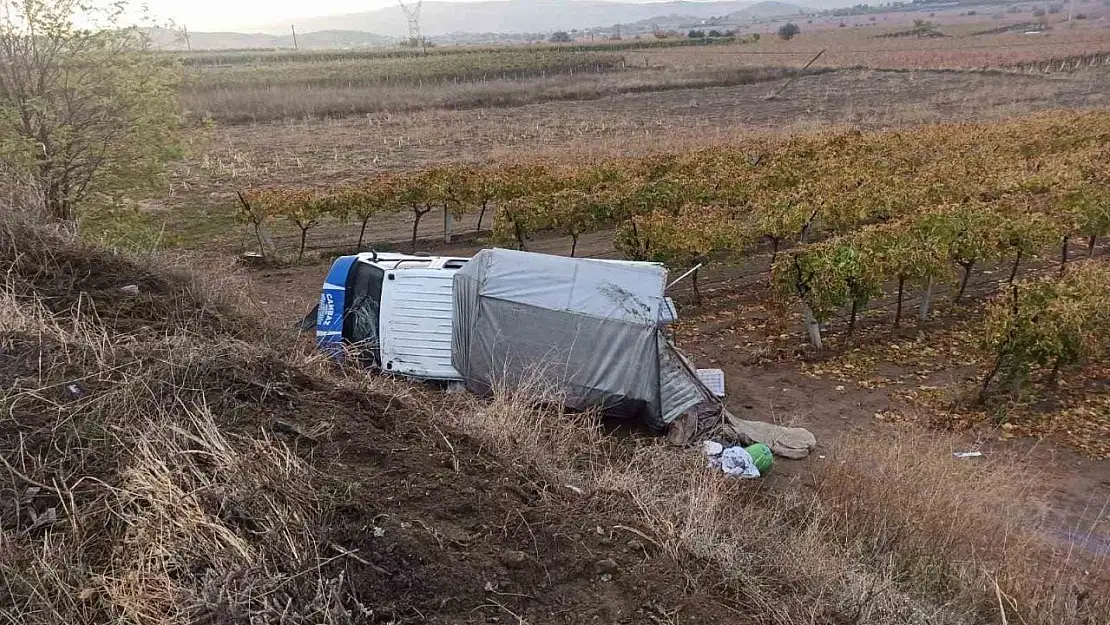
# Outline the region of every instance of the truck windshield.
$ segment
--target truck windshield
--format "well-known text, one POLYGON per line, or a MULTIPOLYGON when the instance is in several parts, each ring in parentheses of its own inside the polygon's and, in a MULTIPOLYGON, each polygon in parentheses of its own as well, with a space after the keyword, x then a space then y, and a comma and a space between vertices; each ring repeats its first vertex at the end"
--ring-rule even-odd
POLYGON ((380 340, 379 331, 380 311, 384 271, 368 263, 358 262, 348 279, 346 299, 348 303, 344 318, 343 337, 356 348, 364 364, 380 365, 380 340))

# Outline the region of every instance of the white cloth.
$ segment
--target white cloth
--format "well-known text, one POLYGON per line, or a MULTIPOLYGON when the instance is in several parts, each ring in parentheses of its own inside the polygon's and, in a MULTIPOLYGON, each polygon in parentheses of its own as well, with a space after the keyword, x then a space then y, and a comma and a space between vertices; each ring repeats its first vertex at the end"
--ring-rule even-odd
POLYGON ((761 475, 752 457, 743 447, 737 446, 726 448, 718 442, 708 440, 703 442, 704 450, 709 459, 709 466, 723 471, 730 476, 750 478, 759 478, 761 475))
POLYGON ((731 476, 750 478, 759 478, 761 475, 751 455, 741 446, 727 448, 720 455, 721 468, 725 473, 731 476))

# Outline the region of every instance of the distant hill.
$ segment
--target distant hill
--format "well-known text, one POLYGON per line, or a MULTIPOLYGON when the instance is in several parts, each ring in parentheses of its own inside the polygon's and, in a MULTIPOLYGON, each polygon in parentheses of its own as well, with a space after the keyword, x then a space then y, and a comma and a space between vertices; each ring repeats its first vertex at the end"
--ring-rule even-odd
MULTIPOLYGON (((723 16, 752 6, 750 2, 727 0, 696 2, 685 0, 645 3, 606 2, 599 0, 491 0, 460 3, 437 1, 423 3, 420 22, 422 33, 427 36, 440 36, 455 33, 529 33, 594 28, 649 20, 656 17, 677 15, 700 19, 723 16)), ((308 32, 340 29, 373 32, 400 37, 407 34, 407 22, 399 6, 369 12, 296 20, 298 31, 308 32)), ((288 25, 274 25, 263 30, 277 32, 288 25)))
MULTIPOLYGON (((279 35, 256 33, 252 34, 228 32, 190 32, 189 43, 194 50, 220 50, 258 48, 294 48, 293 34, 279 35)), ((300 48, 311 49, 331 49, 389 45, 397 43, 397 39, 372 33, 352 30, 325 30, 325 31, 298 33, 297 44, 300 48)), ((156 47, 167 50, 185 50, 189 47, 183 32, 164 29, 150 29, 148 33, 156 47)))
POLYGON ((667 30, 678 30, 683 31, 689 28, 716 28, 725 29, 755 22, 796 15, 816 12, 815 10, 788 3, 775 1, 766 1, 757 3, 731 13, 709 18, 686 15, 657 15, 645 20, 621 24, 623 31, 627 34, 649 32, 656 28, 667 30))
POLYGON ((754 4, 729 14, 728 18, 736 20, 747 19, 768 19, 816 12, 816 10, 789 3, 769 0, 754 4))
MULTIPOLYGON (((654 24, 667 28, 685 24, 750 22, 813 11, 793 4, 772 0, 754 3, 736 0, 713 0, 701 2, 683 0, 643 3, 612 2, 601 0, 486 0, 473 2, 430 1, 423 4, 420 21, 422 34, 431 37, 465 34, 482 34, 483 40, 494 40, 505 34, 548 33, 558 30, 586 30, 612 27, 618 24, 631 27, 631 31, 650 29, 654 24)), ((407 22, 400 8, 396 6, 369 12, 308 18, 296 20, 299 47, 309 49, 334 49, 394 44, 407 35, 407 22)), ((189 39, 193 50, 218 50, 252 48, 293 48, 293 41, 288 24, 260 27, 257 33, 211 32, 189 33, 189 39)), ((183 32, 155 29, 150 31, 157 45, 163 49, 184 50, 187 46, 183 32)))

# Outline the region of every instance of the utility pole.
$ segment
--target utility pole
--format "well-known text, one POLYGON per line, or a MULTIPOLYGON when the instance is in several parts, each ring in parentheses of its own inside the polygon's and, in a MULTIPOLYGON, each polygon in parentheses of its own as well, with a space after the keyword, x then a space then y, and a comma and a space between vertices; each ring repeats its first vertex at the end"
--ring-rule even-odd
POLYGON ((295 28, 295 25, 291 25, 291 28, 294 46, 295 50, 299 50, 299 44, 298 46, 297 36, 295 28))
POLYGON ((187 26, 183 25, 183 35, 185 39, 187 45, 187 49, 190 53, 192 51, 190 38, 187 26))
POLYGON ((414 47, 420 45, 426 55, 426 43, 421 35, 420 22, 420 18, 422 6, 422 0, 417 0, 415 4, 406 4, 404 0, 398 0, 398 3, 406 18, 409 38, 409 44, 414 47))

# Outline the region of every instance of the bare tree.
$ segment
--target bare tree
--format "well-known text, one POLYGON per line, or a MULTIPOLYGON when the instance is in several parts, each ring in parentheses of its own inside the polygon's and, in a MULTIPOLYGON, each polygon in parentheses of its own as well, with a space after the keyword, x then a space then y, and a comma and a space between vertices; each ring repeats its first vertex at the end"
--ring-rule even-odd
POLYGON ((123 27, 121 20, 127 10, 126 3, 114 3, 107 9, 95 9, 78 0, 0 0, 0 156, 9 168, 33 179, 52 217, 65 220, 75 219, 77 207, 95 193, 114 195, 156 182, 166 159, 172 156, 177 120, 174 88, 176 77, 171 59, 150 53, 148 39, 135 27, 123 27), (90 26, 76 26, 77 19, 90 26))

